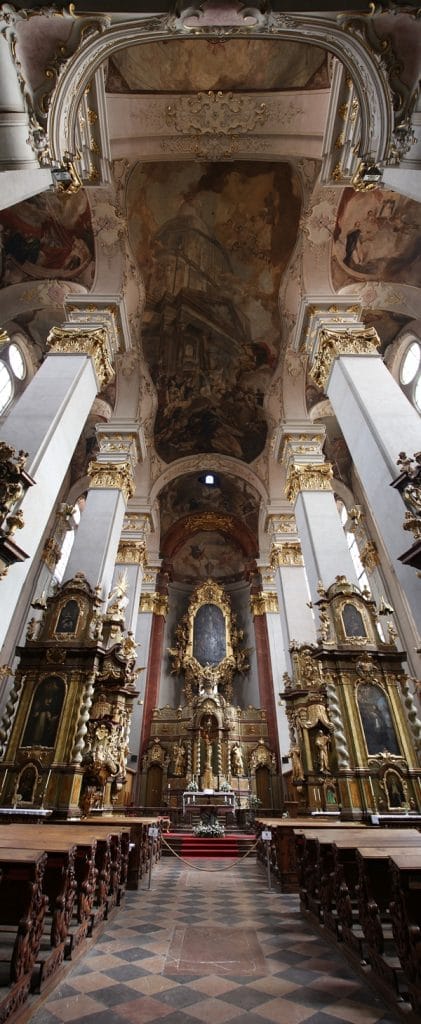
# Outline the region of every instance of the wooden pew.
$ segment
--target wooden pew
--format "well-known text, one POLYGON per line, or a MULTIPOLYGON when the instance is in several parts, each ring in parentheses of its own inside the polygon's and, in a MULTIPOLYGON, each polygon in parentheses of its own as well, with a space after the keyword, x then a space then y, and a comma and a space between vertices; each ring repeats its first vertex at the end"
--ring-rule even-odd
MULTIPOLYGON (((65 837, 61 842, 57 840, 45 843, 47 857, 43 879, 43 891, 48 901, 40 944, 31 980, 31 991, 40 991, 41 984, 54 974, 66 957, 70 956, 71 946, 70 926, 73 914, 77 887, 75 872, 76 847, 65 837)), ((0 851, 11 840, 0 834, 0 851)), ((34 836, 28 838, 27 843, 34 842, 34 836)), ((25 840, 21 838, 19 842, 23 845, 25 840)))
POLYGON ((404 828, 400 830, 357 829, 342 833, 339 829, 314 831, 304 830, 296 836, 304 849, 302 879, 302 905, 340 940, 350 953, 370 966, 372 978, 383 995, 396 1001, 409 1000, 417 1014, 421 1009, 421 833, 414 829, 404 828))
POLYGON ((66 945, 65 958, 71 957, 72 953, 92 931, 94 920, 94 903, 96 899, 98 870, 95 863, 97 843, 95 835, 84 830, 73 829, 65 834, 60 826, 47 824, 40 826, 15 824, 1 830, 0 844, 7 842, 7 833, 10 828, 16 847, 34 844, 56 856, 73 845, 77 848, 74 863, 74 871, 76 883, 76 895, 74 901, 73 915, 69 924, 68 937, 66 945))
POLYGON ((391 900, 389 906, 394 940, 397 953, 403 970, 408 980, 409 997, 415 1013, 421 1017, 421 849, 412 849, 403 851, 393 850, 389 859, 391 900))
POLYGON ((149 858, 151 854, 156 864, 161 857, 161 843, 160 836, 151 842, 148 833, 149 827, 159 826, 159 820, 155 817, 139 817, 114 814, 109 816, 101 816, 101 818, 89 817, 80 821, 81 827, 119 828, 130 829, 130 833, 126 853, 127 860, 126 864, 127 868, 125 885, 130 890, 138 890, 140 880, 149 872, 149 858))
POLYGON ((0 851, 0 869, 1 873, 0 890, 0 1020, 2 1024, 26 1002, 30 988, 33 968, 37 957, 43 931, 44 919, 48 901, 42 890, 43 878, 47 859, 46 852, 28 848, 19 850, 3 847, 0 851))

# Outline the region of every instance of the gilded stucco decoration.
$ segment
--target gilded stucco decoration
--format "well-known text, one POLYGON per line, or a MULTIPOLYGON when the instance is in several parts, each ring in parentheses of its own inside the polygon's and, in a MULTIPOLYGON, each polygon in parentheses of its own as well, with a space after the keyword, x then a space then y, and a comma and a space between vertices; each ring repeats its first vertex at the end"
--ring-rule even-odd
POLYGON ((315 464, 302 464, 300 465, 292 463, 288 471, 285 492, 288 499, 291 503, 295 502, 298 495, 301 491, 332 491, 332 486, 331 482, 333 475, 332 467, 329 463, 315 464))
POLYGON ((268 111, 265 103, 256 103, 252 97, 235 95, 231 92, 225 93, 221 91, 215 92, 211 90, 205 93, 199 93, 195 96, 181 96, 168 105, 166 112, 166 123, 180 132, 204 134, 229 135, 235 133, 253 131, 257 126, 264 125, 268 117, 268 111))
POLYGON ((100 390, 112 382, 115 375, 110 359, 108 332, 105 328, 99 327, 93 329, 88 327, 84 329, 65 326, 61 327, 53 327, 47 339, 47 344, 50 352, 61 354, 86 354, 92 358, 100 390))
POLYGON ((327 385, 334 360, 339 357, 349 355, 367 356, 378 355, 380 340, 374 327, 369 327, 364 329, 346 330, 331 330, 323 328, 320 331, 317 349, 310 372, 310 376, 316 385, 324 391, 327 385))
POLYGON ((135 494, 135 486, 133 470, 133 466, 131 462, 104 462, 96 460, 92 460, 88 467, 88 473, 90 477, 90 487, 96 489, 119 489, 123 494, 126 502, 135 494))
POLYGON ((128 564, 145 565, 147 560, 146 555, 146 544, 142 541, 133 541, 125 540, 120 542, 117 554, 116 563, 128 564))
POLYGON ((300 542, 298 541, 289 541, 272 545, 270 560, 272 567, 291 566, 303 566, 304 562, 300 542))

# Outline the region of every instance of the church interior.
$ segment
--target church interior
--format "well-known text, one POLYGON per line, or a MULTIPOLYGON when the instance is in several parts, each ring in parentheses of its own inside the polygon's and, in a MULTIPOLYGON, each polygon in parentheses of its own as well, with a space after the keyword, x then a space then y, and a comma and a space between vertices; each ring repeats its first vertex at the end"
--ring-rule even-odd
MULTIPOLYGON (((16 0, 0 7, 0 426, 0 904, 0 934, 13 935, 11 960, 0 951, 0 1023, 22 1017, 46 1024, 77 1019, 70 995, 86 1001, 77 1015, 87 1023, 216 1020, 334 1023, 419 1020, 421 1012, 421 430, 421 109, 419 96, 421 22, 414 2, 295 3, 229 0, 55 4, 16 0), (203 962, 214 981, 201 988, 194 936, 158 935, 154 956, 188 965, 176 975, 123 953, 150 929, 159 909, 153 893, 135 894, 151 869, 181 929, 184 911, 175 884, 196 895, 198 936, 211 914, 216 932, 203 962), (239 859, 220 879, 218 909, 211 874, 200 882, 180 855, 187 832, 213 842, 232 835, 239 859), (367 957, 378 987, 374 996, 349 974, 352 1013, 339 998, 342 960, 334 946, 308 951, 320 921, 362 965, 367 957), (282 903, 282 973, 273 967, 273 944, 249 892, 265 884, 266 865, 282 903), (256 946, 243 952, 250 971, 215 969, 217 944, 233 946, 249 923, 256 946), (100 938, 84 959, 60 1002, 52 983, 73 951, 89 942, 95 919, 100 938), (53 854, 67 864, 66 898, 79 918, 69 941, 71 912, 52 912, 53 854), (12 931, 24 912, 17 877, 31 884, 31 970, 12 931), (56 937, 33 984, 45 915, 52 913, 56 937), (233 936, 220 936, 235 888, 233 936), (114 934, 109 923, 126 889, 126 937, 121 909, 114 934), (154 1004, 173 985, 186 1001, 154 1004), (51 1008, 30 1001, 45 984, 51 1008), (103 982, 115 1003, 94 1003, 103 982), (253 864, 241 851, 256 833, 253 864), (326 885, 327 863, 336 878, 335 898, 326 885), (98 981, 101 942, 110 960, 98 981), (355 855, 350 876, 340 842, 355 855), (189 1002, 195 978, 202 999, 189 1002), (370 856, 383 887, 377 894, 370 856), (312 995, 299 1004, 301 985, 312 995)), ((277 895, 270 893, 270 926, 277 935, 277 895)))

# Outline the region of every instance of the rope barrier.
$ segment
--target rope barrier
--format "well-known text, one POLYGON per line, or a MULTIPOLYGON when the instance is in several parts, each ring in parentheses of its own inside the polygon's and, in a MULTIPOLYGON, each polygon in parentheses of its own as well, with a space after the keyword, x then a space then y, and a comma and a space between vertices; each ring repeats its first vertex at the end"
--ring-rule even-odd
POLYGON ((191 864, 190 861, 178 854, 170 845, 161 833, 161 840, 176 858, 194 870, 220 873, 220 872, 230 870, 235 867, 248 857, 252 853, 256 850, 260 837, 255 842, 251 848, 243 855, 227 866, 220 868, 216 868, 202 867, 198 865, 191 864))

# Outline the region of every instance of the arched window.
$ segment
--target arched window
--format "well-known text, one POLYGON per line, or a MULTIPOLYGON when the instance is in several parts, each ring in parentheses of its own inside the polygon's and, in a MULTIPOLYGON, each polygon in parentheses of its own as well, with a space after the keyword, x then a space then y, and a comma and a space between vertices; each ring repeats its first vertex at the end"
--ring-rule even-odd
POLYGON ((416 409, 421 413, 421 341, 413 335, 407 337, 407 344, 403 352, 399 366, 399 382, 402 389, 416 409))
POLYGON ((366 588, 370 593, 371 590, 366 572, 361 561, 358 545, 354 533, 347 528, 349 520, 349 513, 344 503, 341 499, 337 499, 337 505, 339 510, 341 521, 345 534, 349 550, 356 574, 359 586, 362 589, 366 588))

